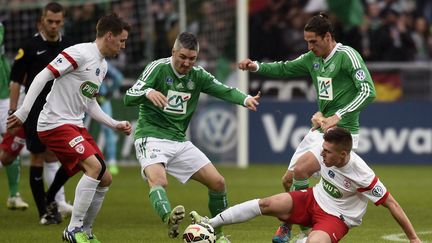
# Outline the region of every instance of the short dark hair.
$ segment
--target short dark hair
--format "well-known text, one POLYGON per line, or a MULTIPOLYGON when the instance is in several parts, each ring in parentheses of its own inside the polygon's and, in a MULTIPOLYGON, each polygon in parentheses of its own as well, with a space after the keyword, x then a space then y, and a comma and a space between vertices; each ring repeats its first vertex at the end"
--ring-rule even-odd
POLYGON ((334 34, 334 27, 329 18, 326 14, 321 12, 317 15, 313 16, 311 19, 310 18, 304 28, 304 31, 317 33, 316 34, 319 36, 324 37, 327 32, 329 32, 333 38, 334 34))
POLYGON ((344 151, 350 152, 352 148, 352 138, 351 134, 347 129, 339 127, 335 127, 330 129, 325 133, 324 134, 324 140, 329 143, 337 145, 341 150, 346 150, 344 151))
POLYGON ((47 4, 46 4, 42 11, 42 15, 44 16, 49 11, 50 11, 54 13, 58 13, 60 12, 64 15, 63 16, 65 15, 65 11, 62 5, 56 2, 51 2, 47 4))
POLYGON ((111 13, 100 18, 96 26, 96 37, 98 38, 103 37, 106 33, 111 32, 116 36, 120 35, 124 29, 125 30, 130 33, 131 26, 115 13, 111 13))
POLYGON ((174 44, 173 49, 176 50, 183 48, 196 51, 198 52, 199 50, 199 44, 197 39, 195 35, 191 33, 187 32, 182 32, 182 33, 178 35, 174 44))

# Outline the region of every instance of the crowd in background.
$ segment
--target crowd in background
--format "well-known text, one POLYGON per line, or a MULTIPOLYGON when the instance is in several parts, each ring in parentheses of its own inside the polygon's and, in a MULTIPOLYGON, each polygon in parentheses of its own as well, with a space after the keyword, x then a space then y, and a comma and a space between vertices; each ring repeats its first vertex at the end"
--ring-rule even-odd
MULTIPOLYGON (((328 7, 333 0, 289 0, 249 0, 249 21, 250 25, 249 38, 249 55, 252 59, 263 60, 290 60, 307 51, 307 46, 303 38, 303 28, 307 19, 312 15, 322 11, 328 12, 336 25, 336 41, 353 47, 360 52, 366 61, 427 61, 432 59, 432 1, 422 0, 348 0, 343 3, 359 1, 362 9, 356 10, 364 13, 360 24, 349 25, 328 7)), ((94 27, 98 18, 107 11, 114 11, 131 23, 132 29, 125 54, 117 59, 116 66, 123 68, 138 63, 142 64, 151 59, 169 56, 174 39, 179 32, 178 0, 151 0, 147 6, 147 1, 124 0, 122 1, 71 1, 67 5, 67 13, 64 34, 74 39, 75 43, 94 40, 94 27)), ((187 26, 188 30, 198 35, 201 44, 200 63, 211 71, 219 72, 222 77, 228 72, 224 65, 225 59, 234 60, 236 47, 235 0, 216 0, 212 1, 188 0, 186 1, 187 26)), ((5 26, 6 32, 5 46, 7 54, 15 53, 20 42, 36 32, 36 20, 39 10, 32 1, 22 0, 13 0, 8 3, 8 11, 0 11, 0 19, 5 26)))

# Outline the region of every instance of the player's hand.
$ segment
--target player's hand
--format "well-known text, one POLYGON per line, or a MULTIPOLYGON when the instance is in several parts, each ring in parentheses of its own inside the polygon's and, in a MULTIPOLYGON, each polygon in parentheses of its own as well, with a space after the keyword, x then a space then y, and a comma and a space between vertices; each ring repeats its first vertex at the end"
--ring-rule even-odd
POLYGON ((317 112, 312 116, 311 120, 312 124, 312 131, 314 131, 321 127, 322 125, 322 123, 325 118, 321 112, 317 112))
POLYGON ((130 135, 132 131, 132 127, 130 123, 127 121, 122 121, 116 126, 116 130, 124 133, 127 135, 130 135))
POLYGON ((338 116, 336 114, 332 116, 327 118, 324 118, 321 123, 321 127, 323 131, 323 132, 327 132, 330 128, 335 127, 340 120, 338 116))
POLYGON ((246 107, 250 110, 255 111, 257 111, 257 107, 259 104, 259 102, 258 102, 261 96, 261 92, 259 90, 257 94, 257 95, 248 98, 245 103, 246 103, 246 107))
POLYGON ((14 128, 19 128, 23 123, 20 119, 13 114, 7 118, 7 128, 10 133, 14 132, 14 128))
POLYGON ((151 90, 147 95, 147 98, 156 106, 162 108, 166 106, 167 104, 167 98, 160 92, 155 90, 151 90))
POLYGON ((239 69, 249 71, 256 71, 258 67, 253 61, 249 59, 246 59, 238 63, 238 65, 239 69))

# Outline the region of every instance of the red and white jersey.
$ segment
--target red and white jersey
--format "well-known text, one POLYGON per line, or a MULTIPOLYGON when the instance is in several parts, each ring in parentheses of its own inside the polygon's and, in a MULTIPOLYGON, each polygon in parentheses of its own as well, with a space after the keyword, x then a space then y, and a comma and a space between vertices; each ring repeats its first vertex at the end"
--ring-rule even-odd
POLYGON ((321 180, 314 186, 313 191, 315 199, 321 208, 326 212, 342 219, 350 227, 361 225, 362 218, 366 211, 368 199, 378 205, 382 204, 386 199, 389 193, 386 188, 373 171, 355 152, 351 152, 350 156, 350 160, 344 167, 338 168, 334 166, 328 167, 324 164, 321 156, 319 160, 321 168, 321 180))
POLYGON ((67 48, 58 55, 47 67, 55 77, 54 83, 51 91, 47 97, 47 101, 39 117, 37 131, 44 131, 52 129, 64 124, 72 124, 80 127, 84 127, 83 120, 85 112, 91 102, 94 102, 107 71, 107 63, 97 47, 96 43, 82 43, 67 48))

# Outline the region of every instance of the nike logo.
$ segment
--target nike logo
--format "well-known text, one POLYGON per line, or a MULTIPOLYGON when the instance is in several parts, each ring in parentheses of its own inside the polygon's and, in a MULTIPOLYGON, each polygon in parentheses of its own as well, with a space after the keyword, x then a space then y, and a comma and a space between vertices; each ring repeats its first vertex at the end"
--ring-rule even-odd
POLYGON ((87 71, 88 71, 92 70, 89 68, 84 69, 87 71))
POLYGON ((36 54, 39 55, 40 55, 46 52, 48 50, 43 50, 41 51, 37 51, 36 54))
POLYGON ((35 182, 36 181, 38 181, 42 180, 42 177, 34 177, 35 182))

